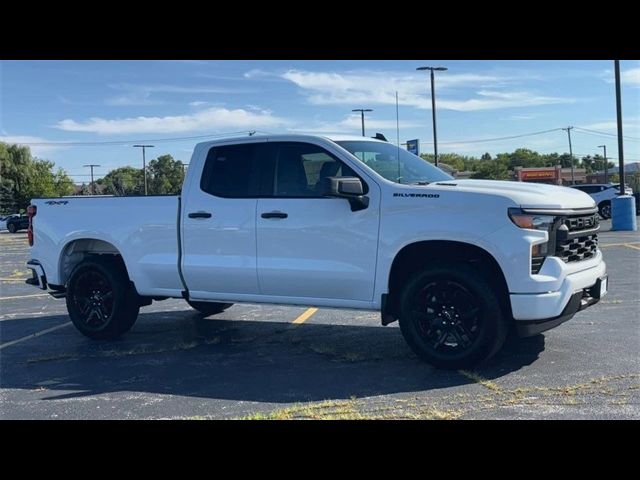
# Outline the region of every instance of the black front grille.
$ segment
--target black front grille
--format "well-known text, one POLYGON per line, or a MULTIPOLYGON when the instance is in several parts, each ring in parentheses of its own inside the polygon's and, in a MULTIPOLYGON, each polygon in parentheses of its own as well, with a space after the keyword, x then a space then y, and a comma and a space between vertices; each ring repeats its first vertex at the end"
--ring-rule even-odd
POLYGON ((565 262, 571 262, 585 260, 594 257, 596 254, 598 239, 598 234, 592 234, 567 240, 561 243, 556 246, 556 255, 565 262))
POLYGON ((597 231, 599 227, 598 222, 598 217, 594 215, 570 217, 561 220, 561 224, 556 231, 556 236, 555 255, 565 262, 572 262, 585 260, 594 257, 597 251, 598 239, 597 231))

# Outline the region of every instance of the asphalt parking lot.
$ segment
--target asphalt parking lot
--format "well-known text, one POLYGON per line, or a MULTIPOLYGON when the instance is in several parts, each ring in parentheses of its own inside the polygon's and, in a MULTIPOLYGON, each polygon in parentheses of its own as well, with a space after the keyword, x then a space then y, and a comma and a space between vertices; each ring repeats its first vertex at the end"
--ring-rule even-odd
POLYGON ((609 294, 600 303, 553 330, 529 339, 512 341, 489 363, 474 371, 442 372, 418 361, 403 341, 396 324, 383 328, 376 312, 251 305, 235 305, 221 314, 204 319, 181 300, 169 300, 144 307, 133 330, 119 341, 93 342, 80 335, 68 321, 64 302, 26 285, 28 252, 26 234, 0 233, 0 419, 143 419, 274 418, 348 419, 371 418, 426 419, 487 418, 520 419, 640 419, 640 232, 604 232, 599 236, 610 277, 609 294))

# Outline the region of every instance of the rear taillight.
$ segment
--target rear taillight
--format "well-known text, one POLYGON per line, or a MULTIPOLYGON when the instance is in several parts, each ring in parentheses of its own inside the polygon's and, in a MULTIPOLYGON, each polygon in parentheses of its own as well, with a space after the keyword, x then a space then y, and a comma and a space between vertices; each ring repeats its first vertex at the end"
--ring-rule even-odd
POLYGON ((27 230, 29 246, 33 246, 34 242, 33 227, 33 219, 36 215, 37 211, 37 206, 33 205, 29 205, 27 209, 27 213, 29 221, 29 225, 27 230))

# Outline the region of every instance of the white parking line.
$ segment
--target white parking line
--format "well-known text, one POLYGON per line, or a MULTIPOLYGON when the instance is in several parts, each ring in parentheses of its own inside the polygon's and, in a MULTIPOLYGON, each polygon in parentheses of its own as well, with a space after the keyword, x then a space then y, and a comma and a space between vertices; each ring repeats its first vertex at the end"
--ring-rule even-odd
POLYGON ((47 293, 48 294, 36 294, 32 295, 14 296, 4 297, 0 297, 0 301, 5 300, 19 299, 26 298, 43 297, 47 297, 51 295, 47 293))
POLYGON ((0 345, 0 350, 12 345, 41 336, 46 334, 63 328, 68 326, 72 324, 72 322, 66 322, 66 323, 49 328, 18 339, 5 343, 0 345))

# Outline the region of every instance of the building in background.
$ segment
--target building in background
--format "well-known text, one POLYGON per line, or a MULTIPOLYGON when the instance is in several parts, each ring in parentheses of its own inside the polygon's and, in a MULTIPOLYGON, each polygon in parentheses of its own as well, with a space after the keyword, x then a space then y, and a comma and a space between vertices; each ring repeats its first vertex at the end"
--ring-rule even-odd
MULTIPOLYGON (((558 165, 553 167, 526 168, 520 167, 515 167, 514 174, 514 180, 524 182, 543 183, 557 185, 572 185, 573 182, 572 177, 571 168, 560 168, 558 165)), ((580 168, 575 168, 573 176, 576 184, 581 184, 588 183, 586 169, 580 168)))

